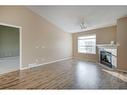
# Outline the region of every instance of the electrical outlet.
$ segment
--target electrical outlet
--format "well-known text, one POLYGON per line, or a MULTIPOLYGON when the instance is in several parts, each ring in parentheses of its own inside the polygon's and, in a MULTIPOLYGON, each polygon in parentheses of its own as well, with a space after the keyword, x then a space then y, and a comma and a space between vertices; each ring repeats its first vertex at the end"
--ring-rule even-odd
POLYGON ((36 63, 31 63, 33 64, 29 64, 29 68, 37 66, 36 65, 36 63))

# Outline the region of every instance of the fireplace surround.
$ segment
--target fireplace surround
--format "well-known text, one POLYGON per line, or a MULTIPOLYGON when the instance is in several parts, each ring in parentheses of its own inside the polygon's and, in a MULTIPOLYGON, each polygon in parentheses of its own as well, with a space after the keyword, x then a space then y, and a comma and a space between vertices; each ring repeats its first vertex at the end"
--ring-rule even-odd
POLYGON ((102 45, 97 45, 98 49, 99 57, 99 63, 104 65, 113 69, 116 69, 117 67, 117 48, 118 46, 117 45, 107 44, 100 44, 102 45))

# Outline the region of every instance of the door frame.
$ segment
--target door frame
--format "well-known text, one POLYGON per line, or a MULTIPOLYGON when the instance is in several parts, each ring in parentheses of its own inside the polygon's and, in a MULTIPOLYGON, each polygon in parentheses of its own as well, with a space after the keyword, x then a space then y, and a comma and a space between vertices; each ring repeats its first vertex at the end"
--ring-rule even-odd
POLYGON ((21 26, 13 25, 13 24, 1 23, 0 21, 0 25, 6 26, 14 28, 18 28, 19 29, 18 33, 19 31, 19 41, 20 39, 19 43, 20 41, 19 48, 20 48, 19 51, 20 54, 18 55, 20 56, 19 59, 20 64, 19 69, 20 71, 22 68, 22 27, 21 26))

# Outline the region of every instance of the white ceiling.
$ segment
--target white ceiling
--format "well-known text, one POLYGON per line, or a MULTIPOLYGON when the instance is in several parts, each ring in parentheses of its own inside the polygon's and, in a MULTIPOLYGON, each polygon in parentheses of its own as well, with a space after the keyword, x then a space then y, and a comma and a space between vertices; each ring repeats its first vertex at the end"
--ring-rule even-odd
POLYGON ((27 7, 29 8, 33 11, 46 19, 60 28, 67 32, 73 33, 75 32, 79 32, 93 29, 108 26, 115 25, 118 18, 122 17, 127 16, 127 6, 31 6, 27 7), (83 30, 80 28, 80 24, 83 20, 84 17, 84 21, 87 27, 87 29, 83 30))

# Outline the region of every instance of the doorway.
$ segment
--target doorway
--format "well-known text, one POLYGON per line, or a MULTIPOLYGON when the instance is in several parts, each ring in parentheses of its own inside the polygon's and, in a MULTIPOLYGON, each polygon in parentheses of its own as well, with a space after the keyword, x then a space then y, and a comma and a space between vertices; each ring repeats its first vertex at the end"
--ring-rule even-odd
POLYGON ((12 25, 4 24, 0 24, 0 74, 3 74, 14 71, 19 70, 21 66, 21 27, 16 26, 12 25))

